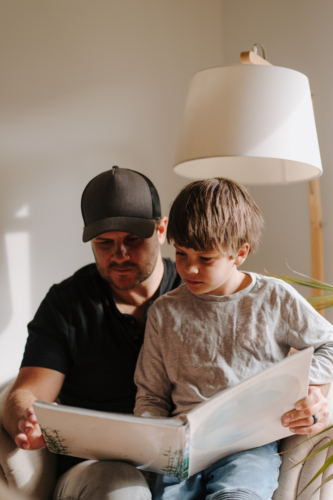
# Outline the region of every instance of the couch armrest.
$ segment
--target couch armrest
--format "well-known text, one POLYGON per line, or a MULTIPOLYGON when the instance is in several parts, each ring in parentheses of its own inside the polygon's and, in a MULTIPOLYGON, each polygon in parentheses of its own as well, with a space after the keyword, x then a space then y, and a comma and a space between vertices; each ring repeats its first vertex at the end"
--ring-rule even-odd
MULTIPOLYGON (((294 446, 304 441, 308 436, 294 435, 283 440, 281 444, 280 451, 285 452, 282 456, 282 462, 280 470, 279 485, 273 496, 273 500, 296 500, 316 500, 333 500, 333 481, 328 482, 312 496, 313 492, 318 488, 327 477, 333 473, 333 464, 297 498, 297 496, 333 453, 333 446, 321 452, 314 457, 290 470, 291 467, 325 444, 330 440, 333 440, 333 428, 319 436, 313 437, 310 440, 291 450, 294 446)), ((329 393, 327 397, 330 411, 330 416, 329 425, 333 425, 333 387, 331 386, 329 393)))
POLYGON ((17 448, 15 443, 2 426, 2 415, 4 402, 11 385, 7 385, 0 393, 0 470, 8 485, 20 490, 23 495, 34 500, 46 500, 51 498, 55 483, 56 465, 56 456, 50 453, 46 448, 39 450, 28 451, 17 448))
POLYGON ((0 478, 0 500, 28 500, 25 498, 20 494, 12 488, 8 487, 6 483, 2 480, 0 478))
POLYGON ((28 500, 25 498, 20 494, 12 488, 7 487, 6 483, 1 480, 0 481, 0 500, 28 500))

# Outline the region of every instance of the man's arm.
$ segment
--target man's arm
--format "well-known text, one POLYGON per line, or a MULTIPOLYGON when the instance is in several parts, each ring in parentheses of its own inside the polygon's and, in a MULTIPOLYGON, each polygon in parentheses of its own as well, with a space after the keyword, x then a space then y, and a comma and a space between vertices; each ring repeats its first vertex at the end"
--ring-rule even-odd
POLYGON ((57 371, 45 368, 37 367, 23 367, 20 371, 14 385, 8 395, 4 406, 3 423, 4 427, 11 436, 19 448, 26 449, 38 449, 44 447, 45 443, 33 409, 33 405, 36 399, 49 402, 54 402, 58 395, 65 379, 65 375, 57 371))

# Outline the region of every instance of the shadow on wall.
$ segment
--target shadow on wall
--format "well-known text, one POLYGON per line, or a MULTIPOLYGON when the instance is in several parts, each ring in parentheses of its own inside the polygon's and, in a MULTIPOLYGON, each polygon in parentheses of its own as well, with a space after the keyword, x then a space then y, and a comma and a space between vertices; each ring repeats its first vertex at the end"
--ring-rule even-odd
POLYGON ((7 178, 2 173, 1 185, 0 208, 0 268, 1 272, 0 289, 1 312, 0 319, 0 337, 13 319, 16 310, 20 309, 22 315, 26 316, 30 311, 29 243, 29 218, 30 206, 26 201, 26 197, 22 196, 20 202, 17 198, 15 190, 12 190, 7 178))
MULTIPOLYGON (((21 361, 27 335, 26 326, 38 304, 52 284, 66 277, 66 263, 63 250, 64 242, 60 234, 66 238, 69 234, 80 243, 81 225, 79 207, 79 193, 81 188, 76 170, 75 183, 68 174, 66 168, 47 169, 36 166, 20 164, 9 168, 2 167, 0 187, 0 267, 1 271, 0 292, 1 313, 0 318, 0 384, 16 375, 21 361), (71 203, 76 207, 71 210, 71 203)), ((70 271, 73 272, 87 261, 85 251, 79 256, 77 251, 76 266, 70 271)))
POLYGON ((6 250, 5 245, 5 240, 3 228, 0 225, 0 233, 2 236, 0 244, 0 273, 1 277, 0 284, 0 297, 1 303, 0 326, 0 336, 1 333, 7 325, 12 315, 12 306, 10 294, 9 275, 9 271, 8 267, 6 250))
MULTIPOLYGON (((22 354, 24 338, 25 325, 30 314, 30 281, 29 234, 26 227, 26 222, 29 212, 29 207, 26 203, 10 217, 6 217, 7 223, 7 229, 2 221, 1 227, 1 239, 0 266, 4 279, 1 280, 0 298, 2 312, 0 316, 0 343, 1 347, 0 362, 0 382, 9 379, 12 374, 11 367, 18 368, 22 354)), ((2 215, 7 215, 5 210, 1 210, 2 215)))

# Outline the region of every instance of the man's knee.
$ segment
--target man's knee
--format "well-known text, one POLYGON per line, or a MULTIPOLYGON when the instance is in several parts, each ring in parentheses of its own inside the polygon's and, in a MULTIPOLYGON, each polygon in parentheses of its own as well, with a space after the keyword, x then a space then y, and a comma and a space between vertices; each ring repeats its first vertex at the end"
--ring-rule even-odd
POLYGON ((141 472, 131 465, 123 462, 103 461, 85 461, 73 467, 59 478, 54 495, 54 500, 134 500, 151 500, 151 494, 147 483, 141 472))
POLYGON ((254 492, 242 489, 234 489, 236 490, 221 492, 209 497, 207 497, 211 500, 233 500, 237 499, 246 500, 265 500, 260 496, 259 496, 254 492))

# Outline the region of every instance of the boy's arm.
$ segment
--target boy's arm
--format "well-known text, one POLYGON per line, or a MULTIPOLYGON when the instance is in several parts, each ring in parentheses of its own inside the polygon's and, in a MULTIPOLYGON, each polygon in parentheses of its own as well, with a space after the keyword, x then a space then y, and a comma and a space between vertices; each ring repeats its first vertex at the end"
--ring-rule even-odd
POLYGON ((297 402, 294 410, 286 413, 282 418, 282 425, 289 428, 290 431, 296 434, 314 434, 320 432, 328 426, 329 420, 329 412, 327 406, 327 401, 326 397, 330 388, 330 384, 326 384, 321 386, 309 386, 309 391, 307 397, 297 402), (318 421, 314 423, 313 415, 317 416, 318 421))
POLYGON ((283 311, 286 315, 284 319, 288 325, 287 338, 287 344, 296 350, 301 350, 310 346, 314 347, 314 352, 311 364, 309 377, 310 385, 317 386, 321 386, 331 383, 333 379, 333 325, 322 316, 301 296, 293 289, 292 299, 288 307, 283 311))
POLYGON ((134 413, 136 415, 148 417, 169 417, 171 410, 171 393, 172 385, 167 374, 163 358, 159 332, 152 318, 152 314, 149 314, 145 332, 145 340, 138 359, 134 379, 137 386, 137 392, 134 413))
POLYGON ((296 434, 314 434, 321 431, 327 427, 329 422, 328 418, 329 414, 326 397, 328 393, 333 376, 333 329, 332 324, 319 315, 305 299, 294 292, 294 298, 290 310, 288 321, 290 328, 288 336, 290 346, 297 350, 303 349, 309 346, 313 346, 315 350, 312 360, 310 371, 310 383, 307 397, 297 402, 294 410, 286 413, 282 418, 282 424, 296 434), (318 418, 317 422, 314 421, 313 414, 318 418))

